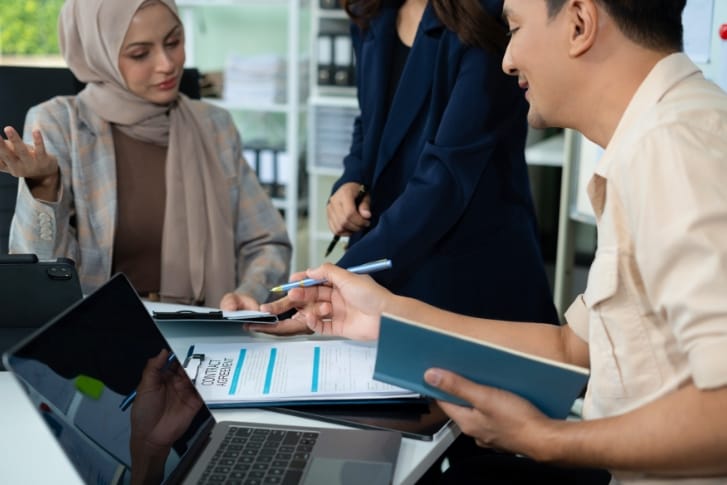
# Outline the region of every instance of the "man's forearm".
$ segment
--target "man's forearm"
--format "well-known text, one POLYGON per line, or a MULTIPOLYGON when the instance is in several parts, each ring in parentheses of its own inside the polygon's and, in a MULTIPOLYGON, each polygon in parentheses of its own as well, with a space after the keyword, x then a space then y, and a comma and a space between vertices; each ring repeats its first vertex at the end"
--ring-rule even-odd
POLYGON ((652 403, 620 416, 583 422, 553 421, 548 424, 547 429, 534 431, 520 451, 538 460, 566 465, 606 468, 613 470, 644 472, 657 476, 727 476, 727 387, 714 390, 702 391, 690 384, 681 389, 652 403))
POLYGON ((528 323, 501 321, 470 317, 442 310, 414 299, 392 295, 384 305, 383 311, 469 337, 553 360, 584 366, 588 366, 587 346, 566 327, 539 323, 528 323))

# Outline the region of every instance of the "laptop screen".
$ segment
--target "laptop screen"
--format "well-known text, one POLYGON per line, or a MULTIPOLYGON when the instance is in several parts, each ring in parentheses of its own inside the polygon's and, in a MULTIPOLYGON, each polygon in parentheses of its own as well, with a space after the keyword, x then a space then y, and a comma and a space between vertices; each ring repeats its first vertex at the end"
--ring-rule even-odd
POLYGON ((162 483, 176 480, 207 437, 214 420, 177 359, 124 275, 117 275, 101 288, 64 313, 6 355, 6 364, 16 376, 85 483, 110 484, 143 483, 162 483))

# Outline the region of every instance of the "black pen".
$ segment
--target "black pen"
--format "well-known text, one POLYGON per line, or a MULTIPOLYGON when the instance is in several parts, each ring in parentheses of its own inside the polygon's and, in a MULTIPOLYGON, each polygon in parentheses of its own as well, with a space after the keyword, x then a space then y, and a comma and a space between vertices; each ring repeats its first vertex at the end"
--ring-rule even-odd
MULTIPOLYGON (((359 188, 359 191, 354 201, 356 208, 359 206, 366 194, 366 189, 365 185, 361 184, 359 188)), ((333 250, 340 239, 340 235, 334 235, 326 250, 324 257, 328 257, 333 250)))

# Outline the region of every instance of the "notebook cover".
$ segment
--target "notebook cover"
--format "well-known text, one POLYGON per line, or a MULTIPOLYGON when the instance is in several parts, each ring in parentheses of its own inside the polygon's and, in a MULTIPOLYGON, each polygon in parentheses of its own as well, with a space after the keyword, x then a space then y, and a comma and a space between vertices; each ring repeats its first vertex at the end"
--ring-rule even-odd
POLYGON ((513 392, 528 400, 550 417, 561 419, 567 416, 573 403, 585 385, 589 375, 586 369, 532 356, 464 337, 386 314, 382 316, 374 374, 375 379, 412 390, 431 397, 464 405, 471 405, 458 398, 428 385, 423 378, 426 369, 436 367, 452 371, 472 381, 513 392))

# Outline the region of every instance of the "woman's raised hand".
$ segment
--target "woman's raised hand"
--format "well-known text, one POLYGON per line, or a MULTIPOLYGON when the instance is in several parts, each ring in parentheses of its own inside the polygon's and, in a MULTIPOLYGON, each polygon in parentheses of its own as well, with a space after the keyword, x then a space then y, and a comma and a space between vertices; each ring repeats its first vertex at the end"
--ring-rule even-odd
POLYGON ((9 126, 4 128, 4 132, 7 138, 0 143, 0 171, 6 172, 16 177, 21 177, 25 178, 31 191, 36 198, 51 201, 56 200, 60 177, 57 158, 46 151, 41 131, 35 128, 32 133, 33 145, 26 145, 16 130, 9 126))

